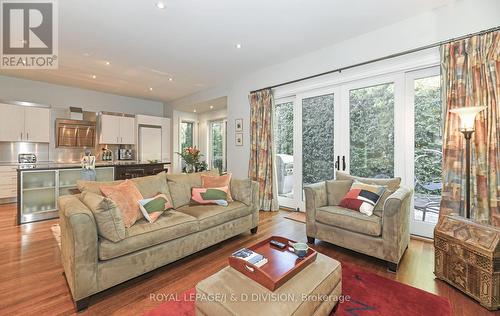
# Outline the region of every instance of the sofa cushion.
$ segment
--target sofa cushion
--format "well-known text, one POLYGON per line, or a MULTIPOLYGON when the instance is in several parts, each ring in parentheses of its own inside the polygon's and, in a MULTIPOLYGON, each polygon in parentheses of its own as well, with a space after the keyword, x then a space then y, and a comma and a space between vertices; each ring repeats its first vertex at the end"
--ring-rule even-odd
POLYGON ((168 183, 171 199, 174 209, 178 209, 181 207, 189 204, 191 199, 191 187, 190 185, 186 183, 176 182, 168 182, 168 183))
POLYGON ((205 172, 191 173, 171 174, 167 174, 167 181, 169 182, 182 183, 187 184, 191 187, 201 187, 202 183, 201 176, 202 174, 206 175, 210 175, 214 176, 219 174, 218 173, 211 171, 203 171, 205 172))
POLYGON ((126 230, 126 238, 118 242, 114 242, 104 239, 99 239, 99 260, 106 260, 114 258, 156 245, 197 232, 199 227, 197 219, 181 212, 169 211, 160 216, 154 223, 150 223, 144 218, 138 221, 131 227, 126 230))
POLYGON ((321 207, 316 210, 316 220, 321 223, 337 227, 362 234, 373 236, 380 236, 382 231, 382 219, 376 215, 369 216, 347 209, 337 206, 324 206, 326 207, 321 207))
POLYGON ((229 202, 233 202, 232 194, 230 189, 231 177, 231 173, 227 173, 229 174, 222 175, 218 175, 214 176, 206 174, 202 174, 201 176, 202 186, 204 188, 213 188, 228 187, 227 200, 229 202))
POLYGON ((92 212, 96 222, 99 235, 114 242, 120 241, 126 237, 126 229, 121 214, 121 212, 117 205, 110 199, 100 195, 87 191, 86 191, 81 194, 80 199, 92 212))
POLYGON ((334 206, 338 206, 343 198, 349 191, 354 180, 348 179, 350 180, 327 180, 326 183, 328 205, 334 206))
POLYGON ((103 196, 103 195, 100 189, 100 186, 105 185, 110 186, 114 186, 119 185, 119 184, 124 182, 124 180, 110 181, 105 181, 99 182, 97 181, 79 180, 77 182, 77 188, 78 188, 80 192, 85 192, 85 191, 94 193, 103 196))
POLYGON ((167 184, 167 172, 162 172, 152 176, 141 177, 132 179, 130 180, 135 183, 139 191, 140 191, 144 198, 150 198, 155 196, 158 194, 165 194, 170 201, 171 198, 168 185, 167 184))
POLYGON ((373 215, 374 208, 380 199, 382 195, 386 190, 385 186, 376 185, 372 185, 355 181, 352 185, 349 191, 340 202, 339 206, 353 210, 369 216, 373 215))
POLYGON ((223 206, 216 205, 190 206, 190 205, 181 207, 177 211, 181 212, 194 217, 198 219, 200 226, 200 230, 204 230, 208 228, 216 226, 232 220, 238 218, 251 214, 251 208, 242 203, 238 201, 229 204, 227 207, 223 206))
POLYGON ((374 214, 381 217, 383 212, 383 209, 386 199, 400 187, 401 182, 401 178, 399 177, 385 179, 383 178, 366 178, 353 176, 344 172, 338 171, 336 173, 336 180, 356 180, 367 184, 387 186, 387 190, 384 193, 375 207, 374 214))
POLYGON ((138 201, 143 199, 142 195, 139 191, 136 186, 131 180, 126 180, 118 185, 113 185, 109 186, 103 185, 100 188, 103 195, 113 200, 118 206, 121 212, 122 218, 124 222, 126 229, 130 227, 139 219, 143 217, 142 213, 139 206, 138 201))

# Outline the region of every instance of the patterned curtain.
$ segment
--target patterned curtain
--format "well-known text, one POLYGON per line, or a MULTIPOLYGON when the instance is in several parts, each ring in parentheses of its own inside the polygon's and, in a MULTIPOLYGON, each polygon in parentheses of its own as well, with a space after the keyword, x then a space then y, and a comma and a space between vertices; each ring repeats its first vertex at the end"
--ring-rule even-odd
POLYGON ((272 93, 270 89, 254 92, 249 95, 249 100, 251 108, 250 142, 250 151, 249 178, 259 183, 259 197, 261 210, 270 211, 274 211, 278 209, 274 194, 273 173, 273 149, 272 106, 273 102, 272 97, 272 93))
POLYGON ((465 142, 463 134, 459 130, 459 115, 450 114, 449 110, 454 108, 472 106, 487 106, 486 110, 479 113, 476 118, 475 131, 472 137, 471 149, 472 153, 471 162, 471 187, 472 219, 479 222, 500 226, 500 209, 499 205, 500 195, 500 116, 499 107, 500 93, 500 35, 497 31, 442 45, 441 50, 441 65, 444 109, 445 113, 445 124, 443 148, 443 185, 441 209, 442 214, 464 214, 465 184, 465 142))

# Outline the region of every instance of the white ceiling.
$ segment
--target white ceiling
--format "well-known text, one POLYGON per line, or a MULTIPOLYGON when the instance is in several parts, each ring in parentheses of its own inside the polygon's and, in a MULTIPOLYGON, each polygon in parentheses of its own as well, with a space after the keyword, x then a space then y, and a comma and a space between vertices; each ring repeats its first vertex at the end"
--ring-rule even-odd
POLYGON ((35 70, 0 71, 4 74, 166 102, 231 81, 242 75, 263 67, 277 63, 396 22, 445 4, 453 0, 249 0, 165 0, 166 9, 160 10, 155 6, 156 0, 59 0, 59 65, 59 69, 49 71, 35 70), (241 43, 242 49, 235 48, 236 43, 241 43))

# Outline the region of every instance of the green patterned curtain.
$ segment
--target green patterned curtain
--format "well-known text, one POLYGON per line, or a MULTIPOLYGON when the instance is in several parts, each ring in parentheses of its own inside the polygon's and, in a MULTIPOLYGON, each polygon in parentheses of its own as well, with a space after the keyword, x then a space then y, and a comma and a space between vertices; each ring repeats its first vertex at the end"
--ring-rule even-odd
POLYGON ((259 183, 259 197, 261 210, 269 211, 273 211, 278 209, 276 201, 274 197, 273 168, 273 135, 272 120, 273 106, 272 93, 270 89, 254 92, 249 95, 249 100, 251 109, 250 128, 250 149, 249 178, 259 183))
POLYGON ((499 108, 500 86, 500 37, 499 30, 485 34, 446 44, 441 47, 441 64, 443 96, 445 115, 445 126, 443 148, 443 184, 441 214, 464 214, 465 184, 465 142, 463 134, 459 130, 459 119, 458 115, 448 113, 450 109, 472 106, 487 106, 486 110, 477 115, 475 125, 475 132, 472 137, 471 184, 472 219, 479 222, 500 226, 500 209, 499 205, 500 193, 500 116, 499 108))

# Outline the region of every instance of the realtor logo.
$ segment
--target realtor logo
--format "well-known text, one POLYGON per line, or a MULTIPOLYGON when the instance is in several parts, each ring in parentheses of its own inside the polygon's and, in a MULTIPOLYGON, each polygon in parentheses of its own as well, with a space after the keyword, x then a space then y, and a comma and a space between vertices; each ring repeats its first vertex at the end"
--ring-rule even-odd
POLYGON ((1 45, 0 68, 5 69, 58 69, 58 38, 56 0, 0 0, 0 15, 2 19, 1 28, 1 45))

